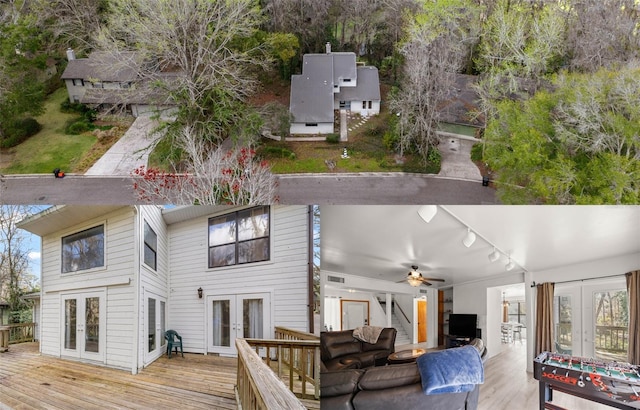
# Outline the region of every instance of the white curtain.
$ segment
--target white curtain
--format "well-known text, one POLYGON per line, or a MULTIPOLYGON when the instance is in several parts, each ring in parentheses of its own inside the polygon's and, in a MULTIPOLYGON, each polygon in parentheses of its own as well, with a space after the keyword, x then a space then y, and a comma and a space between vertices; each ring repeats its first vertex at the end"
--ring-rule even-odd
POLYGON ((223 338, 223 312, 222 305, 225 301, 213 301, 212 310, 212 338, 214 346, 221 346, 223 338))
POLYGON ((244 324, 246 338, 263 338, 263 303, 262 299, 244 299, 244 316, 248 319, 248 323, 244 324))

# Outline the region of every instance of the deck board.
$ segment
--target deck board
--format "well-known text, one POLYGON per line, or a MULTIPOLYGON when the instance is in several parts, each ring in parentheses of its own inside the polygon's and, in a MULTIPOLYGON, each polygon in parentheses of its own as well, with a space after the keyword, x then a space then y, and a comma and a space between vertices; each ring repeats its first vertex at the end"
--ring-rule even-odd
POLYGON ((192 354, 185 354, 185 358, 163 356, 134 376, 128 372, 76 361, 59 359, 38 354, 38 343, 25 343, 11 346, 9 351, 0 355, 0 408, 28 409, 90 409, 107 408, 160 409, 167 408, 236 409, 234 387, 236 380, 236 359, 192 354))
MULTIPOLYGON (((9 352, 0 354, 0 409, 10 408, 18 410, 25 409, 146 409, 188 408, 193 409, 237 409, 234 389, 237 379, 237 359, 217 356, 185 353, 184 357, 172 355, 172 359, 162 356, 135 376, 129 372, 78 361, 61 359, 39 354, 37 342, 11 345, 9 352)), ((319 401, 301 400, 310 409, 319 409, 319 401)))

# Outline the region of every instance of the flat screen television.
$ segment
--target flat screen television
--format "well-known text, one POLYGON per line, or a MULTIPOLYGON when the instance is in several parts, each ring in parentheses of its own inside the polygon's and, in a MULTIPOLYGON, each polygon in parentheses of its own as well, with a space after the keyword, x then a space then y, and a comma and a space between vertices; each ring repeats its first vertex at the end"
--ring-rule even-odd
POLYGON ((449 314, 449 329, 448 333, 452 336, 463 337, 476 338, 477 318, 477 314, 449 314))

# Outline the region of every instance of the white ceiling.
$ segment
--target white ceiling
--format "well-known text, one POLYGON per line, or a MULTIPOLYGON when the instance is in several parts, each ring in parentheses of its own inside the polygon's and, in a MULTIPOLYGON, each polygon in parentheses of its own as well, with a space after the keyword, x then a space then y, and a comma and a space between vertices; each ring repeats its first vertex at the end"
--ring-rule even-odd
POLYGON ((423 276, 446 279, 445 284, 435 283, 439 287, 505 274, 508 257, 503 255, 497 262, 490 262, 488 256, 495 246, 513 259, 519 266, 511 271, 515 274, 524 270, 534 272, 588 261, 640 252, 640 206, 482 206, 440 206, 437 213, 430 223, 424 222, 417 213, 419 206, 324 206, 320 207, 321 268, 326 271, 397 281, 403 280, 412 265, 418 265, 423 276), (466 225, 478 234, 475 243, 468 249, 461 242, 467 232, 466 225))

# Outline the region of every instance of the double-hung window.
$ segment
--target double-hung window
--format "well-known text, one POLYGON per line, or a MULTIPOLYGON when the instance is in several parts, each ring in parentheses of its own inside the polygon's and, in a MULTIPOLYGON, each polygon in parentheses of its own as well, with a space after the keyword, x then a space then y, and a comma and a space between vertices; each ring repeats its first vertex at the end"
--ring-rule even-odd
POLYGON ((153 270, 157 270, 157 235, 146 221, 144 223, 144 263, 153 270))
POLYGON ((80 271, 105 266, 104 235, 104 225, 100 225, 66 236, 62 238, 62 273, 67 273, 80 271))
POLYGON ((209 218, 209 267, 211 268, 265 261, 270 259, 270 211, 268 205, 239 211, 221 216, 209 218))

